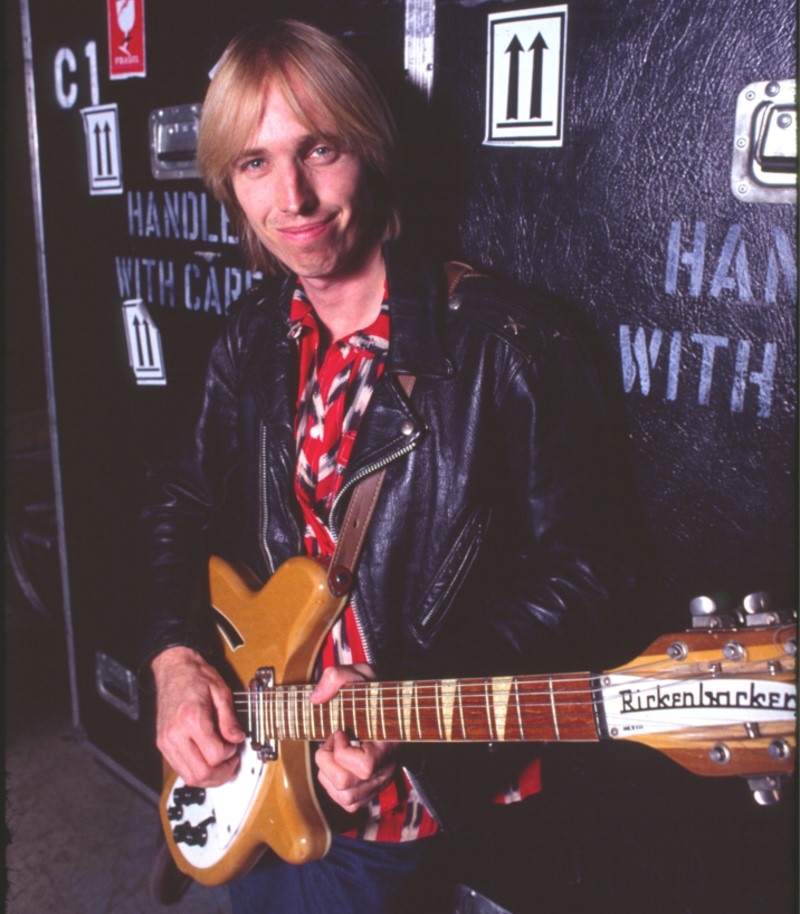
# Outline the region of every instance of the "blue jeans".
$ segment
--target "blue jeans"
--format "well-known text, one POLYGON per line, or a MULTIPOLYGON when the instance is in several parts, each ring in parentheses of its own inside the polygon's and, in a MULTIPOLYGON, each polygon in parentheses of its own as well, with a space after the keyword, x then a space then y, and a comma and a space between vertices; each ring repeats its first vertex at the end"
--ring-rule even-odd
POLYGON ((401 843, 373 842, 334 836, 330 852, 323 859, 301 865, 288 864, 269 852, 250 873, 229 885, 234 914, 443 914, 451 910, 452 884, 440 859, 442 838, 436 837, 401 843))

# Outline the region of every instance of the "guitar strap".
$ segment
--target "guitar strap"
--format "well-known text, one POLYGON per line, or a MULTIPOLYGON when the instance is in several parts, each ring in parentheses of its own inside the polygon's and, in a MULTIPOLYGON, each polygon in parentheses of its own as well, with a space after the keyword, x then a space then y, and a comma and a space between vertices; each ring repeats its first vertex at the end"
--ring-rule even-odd
MULTIPOLYGON (((328 587, 335 597, 344 597, 352 587, 354 572, 370 520, 374 511, 387 469, 383 468, 366 477, 355 486, 348 506, 328 572, 328 587)), ((453 294, 462 278, 468 274, 475 275, 472 267, 466 263, 452 261, 445 263, 448 297, 453 294)), ((412 375, 399 375, 398 380, 406 396, 410 397, 415 381, 412 375)))

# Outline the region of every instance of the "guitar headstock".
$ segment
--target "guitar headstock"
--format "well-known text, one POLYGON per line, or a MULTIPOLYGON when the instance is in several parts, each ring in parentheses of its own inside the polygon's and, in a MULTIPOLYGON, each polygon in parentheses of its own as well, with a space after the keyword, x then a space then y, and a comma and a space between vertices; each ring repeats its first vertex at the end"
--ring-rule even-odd
POLYGON ((661 636, 637 658, 600 676, 598 684, 602 695, 607 735, 613 739, 626 739, 652 746, 699 776, 746 776, 757 801, 765 805, 778 799, 780 776, 793 773, 796 766, 797 691, 796 676, 797 652, 796 613, 771 610, 763 593, 749 596, 734 613, 721 614, 707 597, 692 601, 693 627, 688 631, 661 636))

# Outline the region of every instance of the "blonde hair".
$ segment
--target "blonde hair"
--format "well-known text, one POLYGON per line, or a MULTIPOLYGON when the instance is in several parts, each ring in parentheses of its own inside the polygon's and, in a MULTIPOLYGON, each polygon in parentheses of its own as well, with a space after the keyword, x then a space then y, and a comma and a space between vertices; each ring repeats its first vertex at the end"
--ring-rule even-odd
POLYGON ((231 176, 234 163, 262 119, 267 85, 277 86, 300 122, 309 129, 335 140, 358 157, 365 167, 381 218, 384 241, 399 235, 400 222, 393 191, 396 141, 395 123, 385 98, 367 68, 336 39, 308 24, 284 19, 268 26, 251 27, 234 38, 223 53, 206 95, 201 114, 197 156, 199 170, 210 191, 225 206, 241 240, 251 266, 275 274, 283 267, 258 239, 244 215, 234 193, 231 176), (335 137, 323 130, 321 122, 335 125, 335 137))

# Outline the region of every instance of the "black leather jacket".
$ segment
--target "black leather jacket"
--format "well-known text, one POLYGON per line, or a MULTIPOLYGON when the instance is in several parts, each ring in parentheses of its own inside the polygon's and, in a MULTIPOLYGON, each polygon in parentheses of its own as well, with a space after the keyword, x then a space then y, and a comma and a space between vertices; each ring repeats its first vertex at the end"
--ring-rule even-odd
MULTIPOLYGON (((355 480, 381 465, 389 468, 357 571, 353 599, 369 657, 383 679, 583 669, 623 581, 609 528, 607 427, 597 383, 577 342, 552 305, 528 290, 482 276, 466 276, 448 302, 443 271, 403 244, 385 247, 390 295, 391 339, 387 365, 363 420, 331 519, 336 529, 355 480), (413 374, 417 380, 409 402, 397 382, 397 374, 413 374)), ((153 475, 155 493, 144 515, 149 563, 147 658, 175 643, 208 650, 204 613, 190 612, 195 585, 210 551, 244 562, 264 581, 285 560, 302 552, 300 515, 292 493, 295 462, 293 411, 296 398, 296 344, 288 338, 288 308, 293 282, 292 277, 251 292, 233 309, 210 359, 200 415, 190 443, 153 475)), ((520 760, 495 749, 445 746, 408 753, 406 761, 433 810, 446 825, 465 809, 462 788, 477 798, 493 792, 520 760), (484 769, 477 777, 470 756, 484 769)))

